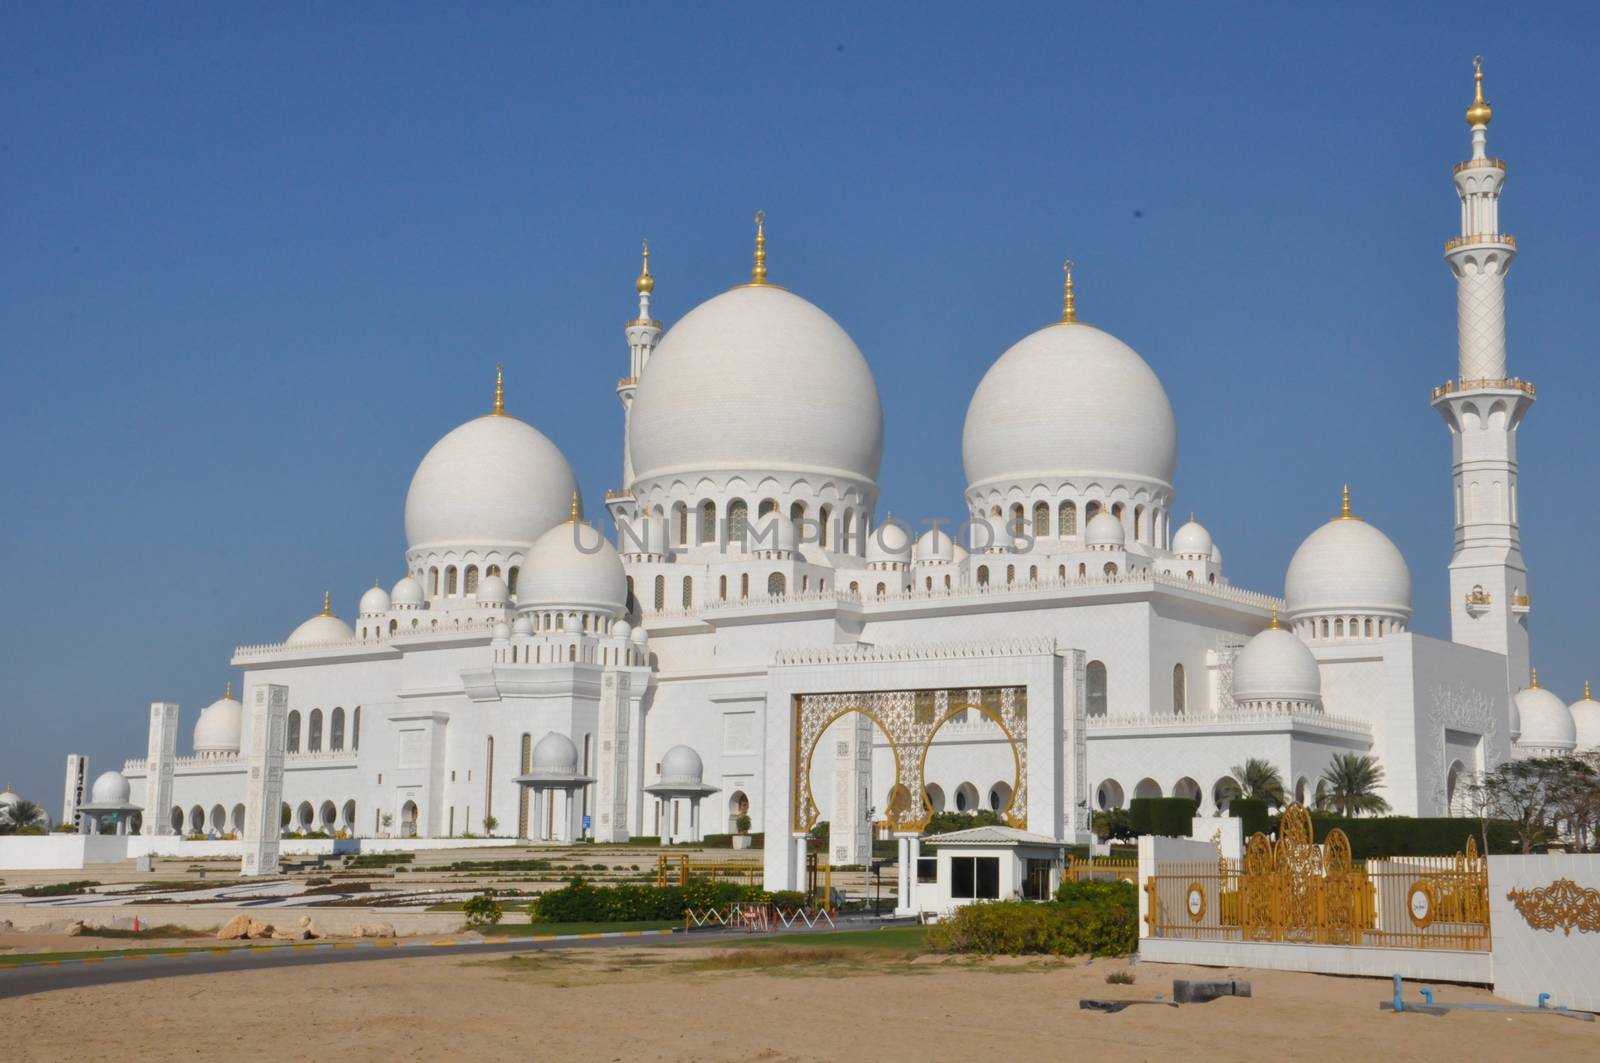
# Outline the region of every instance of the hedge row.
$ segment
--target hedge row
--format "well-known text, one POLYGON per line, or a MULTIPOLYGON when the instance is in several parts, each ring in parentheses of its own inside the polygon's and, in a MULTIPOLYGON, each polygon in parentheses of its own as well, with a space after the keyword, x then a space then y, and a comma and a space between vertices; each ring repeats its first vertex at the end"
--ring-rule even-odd
MULTIPOLYGON (((1312 811, 1313 840, 1321 844, 1332 829, 1341 828, 1350 840, 1353 859, 1366 859, 1393 856, 1450 856, 1463 851, 1470 835, 1482 851, 1485 837, 1477 819, 1458 817, 1341 817, 1312 811)), ((1268 814, 1266 801, 1236 798, 1230 802, 1229 815, 1242 819, 1246 840, 1257 832, 1276 838, 1281 816, 1268 814)), ((1521 852, 1515 825, 1507 821, 1491 820, 1487 822, 1488 852, 1496 854, 1512 854, 1521 852)))
POLYGON ((606 887, 592 885, 581 878, 574 878, 568 886, 539 895, 530 906, 530 918, 535 922, 612 922, 681 919, 686 908, 720 907, 732 903, 769 899, 760 889, 739 884, 692 878, 687 886, 621 885, 606 887))
POLYGON ((1198 802, 1187 798, 1134 798, 1130 803, 1130 826, 1135 836, 1152 835, 1171 837, 1190 837, 1192 832, 1193 819, 1198 808, 1198 802))
POLYGON ((997 955, 1029 954, 1119 956, 1133 952, 1137 946, 1137 892, 1131 884, 1120 882, 1064 883, 1055 901, 1044 903, 1009 901, 965 905, 929 929, 929 946, 940 951, 997 955))

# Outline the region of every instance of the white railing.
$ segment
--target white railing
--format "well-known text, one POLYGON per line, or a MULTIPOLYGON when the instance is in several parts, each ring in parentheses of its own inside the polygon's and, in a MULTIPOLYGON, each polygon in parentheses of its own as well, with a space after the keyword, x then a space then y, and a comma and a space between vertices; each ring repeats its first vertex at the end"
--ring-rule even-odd
POLYGON ((778 651, 774 659, 775 666, 871 662, 889 662, 1051 654, 1056 652, 1057 642, 1049 638, 948 642, 901 643, 873 645, 843 644, 778 651))
POLYGON ((1328 714, 1312 710, 1229 709, 1214 713, 1180 714, 1135 714, 1111 716, 1091 716, 1086 719, 1089 730, 1178 727, 1200 729, 1215 725, 1252 724, 1295 721, 1357 734, 1371 735, 1371 727, 1367 722, 1356 718, 1328 714))
POLYGON ((373 647, 392 643, 459 635, 482 638, 485 633, 491 634, 495 626, 505 619, 501 616, 489 617, 468 617, 463 620, 452 620, 435 627, 400 628, 394 633, 383 632, 363 638, 359 634, 349 639, 310 643, 290 643, 286 641, 275 643, 239 645, 234 650, 234 657, 264 656, 291 650, 347 649, 354 647, 373 647))

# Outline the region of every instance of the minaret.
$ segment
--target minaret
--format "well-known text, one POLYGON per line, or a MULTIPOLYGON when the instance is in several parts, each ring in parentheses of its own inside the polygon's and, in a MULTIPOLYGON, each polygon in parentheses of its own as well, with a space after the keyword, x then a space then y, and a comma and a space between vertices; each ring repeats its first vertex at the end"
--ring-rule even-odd
POLYGON ((648 241, 643 242, 642 267, 634 285, 639 299, 637 317, 627 322, 625 332, 630 350, 630 373, 617 381, 616 390, 624 410, 623 470, 622 492, 608 492, 608 503, 621 502, 625 512, 628 508, 624 497, 631 488, 634 475, 628 438, 631 409, 639 380, 663 332, 662 323, 650 316, 650 302, 655 283, 649 264, 650 253, 648 241))
POLYGON ((1454 184, 1461 203, 1461 235, 1445 244, 1444 257, 1457 281, 1459 377, 1434 389, 1431 402, 1444 418, 1452 435, 1455 524, 1454 552, 1450 565, 1452 641, 1506 655, 1510 691, 1522 690, 1530 676, 1527 616, 1531 604, 1519 539, 1516 444, 1518 428, 1536 393, 1532 383, 1508 375, 1503 282, 1517 252, 1515 239, 1499 230, 1498 207, 1506 171, 1505 161, 1486 155, 1487 130, 1494 113, 1483 95, 1482 57, 1475 60, 1475 97, 1465 116, 1471 131, 1472 157, 1455 167, 1454 184))

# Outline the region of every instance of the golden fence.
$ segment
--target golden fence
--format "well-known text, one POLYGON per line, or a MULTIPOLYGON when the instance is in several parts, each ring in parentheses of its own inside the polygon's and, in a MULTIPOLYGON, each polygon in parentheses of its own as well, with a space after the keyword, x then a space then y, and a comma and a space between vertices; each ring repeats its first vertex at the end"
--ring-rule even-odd
POLYGON ((1456 857, 1398 857, 1358 862, 1351 860, 1349 842, 1341 830, 1331 830, 1321 847, 1312 843, 1310 816, 1297 804, 1284 812, 1277 844, 1258 833, 1251 838, 1242 861, 1220 859, 1214 863, 1163 863, 1145 883, 1148 905, 1146 919, 1151 936, 1181 939, 1487 951, 1490 947, 1487 866, 1470 837, 1456 857))
POLYGON ((763 864, 758 861, 704 861, 692 860, 686 855, 673 856, 662 853, 658 859, 656 885, 662 887, 670 885, 686 886, 691 878, 696 877, 717 880, 743 881, 746 885, 757 886, 761 884, 763 876, 763 864))
POLYGON ((1137 858, 1117 857, 1083 858, 1069 856, 1063 875, 1063 881, 1111 881, 1120 880, 1137 885, 1139 871, 1137 858))

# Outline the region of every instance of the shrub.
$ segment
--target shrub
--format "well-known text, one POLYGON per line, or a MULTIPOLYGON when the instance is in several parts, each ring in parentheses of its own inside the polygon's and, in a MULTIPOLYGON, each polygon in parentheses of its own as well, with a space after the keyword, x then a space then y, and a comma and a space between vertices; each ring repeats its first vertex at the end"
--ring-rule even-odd
POLYGON ((19 895, 29 897, 45 897, 75 895, 83 894, 100 885, 99 881, 87 880, 71 881, 38 885, 21 888, 16 891, 19 895))
POLYGON ((736 817, 735 824, 737 833, 742 834, 748 834, 750 830, 752 823, 751 817, 747 814, 741 814, 736 817))
POLYGON ((463 909, 468 927, 481 927, 494 925, 502 921, 503 909, 495 899, 492 891, 487 891, 468 899, 463 905, 463 909))
POLYGON ((991 810, 980 809, 971 812, 945 811, 934 814, 923 831, 924 835, 948 833, 980 826, 997 825, 1003 822, 1000 816, 991 810))
MULTIPOLYGON (((1400 817, 1369 817, 1347 818, 1312 813, 1313 839, 1320 843, 1331 829, 1340 828, 1349 837, 1353 858, 1358 859, 1391 856, 1448 856, 1463 851, 1468 837, 1472 836, 1481 849, 1485 843, 1478 821, 1467 818, 1438 817, 1426 818, 1400 817)), ((1499 819, 1487 822, 1488 852, 1498 854, 1521 853, 1514 825, 1499 819)), ((1278 829, 1275 820, 1271 828, 1278 829)))
POLYGON ((971 904, 958 908, 953 916, 934 925, 929 931, 928 944, 937 951, 1013 955, 1036 954, 1112 956, 1129 954, 1137 947, 1137 915, 1136 890, 1126 883, 1083 883, 1096 886, 1123 887, 1097 899, 1037 903, 1012 901, 971 904))
POLYGON ((630 836, 626 844, 630 845, 649 846, 661 846, 661 838, 658 836, 641 836, 630 836))
POLYGON ((1192 832, 1192 823, 1198 803, 1188 798, 1135 798, 1130 803, 1130 824, 1134 835, 1154 835, 1170 837, 1189 837, 1192 832))
POLYGON ((1081 881, 1063 881, 1057 891, 1054 900, 1064 903, 1128 903, 1137 911, 1137 892, 1134 886, 1122 880, 1099 881, 1085 880, 1081 881))
POLYGON ((1136 836, 1132 827, 1128 811, 1120 808, 1094 812, 1093 818, 1093 830, 1097 838, 1102 841, 1115 840, 1133 840, 1136 836))
POLYGON ((1114 971, 1107 974, 1104 981, 1108 984, 1126 985, 1134 983, 1135 977, 1131 971, 1124 970, 1122 971, 1114 971))
POLYGON ((1230 800, 1228 813, 1230 817, 1241 819, 1243 832, 1246 839, 1257 833, 1265 833, 1272 829, 1269 816, 1268 803, 1265 799, 1236 797, 1230 800))
POLYGON ((808 906, 809 899, 807 894, 803 891, 776 891, 770 895, 770 903, 779 908, 787 910, 801 909, 808 906))
POLYGON ((565 887, 542 894, 529 907, 530 918, 536 922, 612 922, 681 919, 686 908, 720 907, 728 904, 756 899, 762 896, 760 890, 738 884, 695 878, 684 887, 624 884, 606 887, 596 886, 580 878, 575 878, 565 887))

